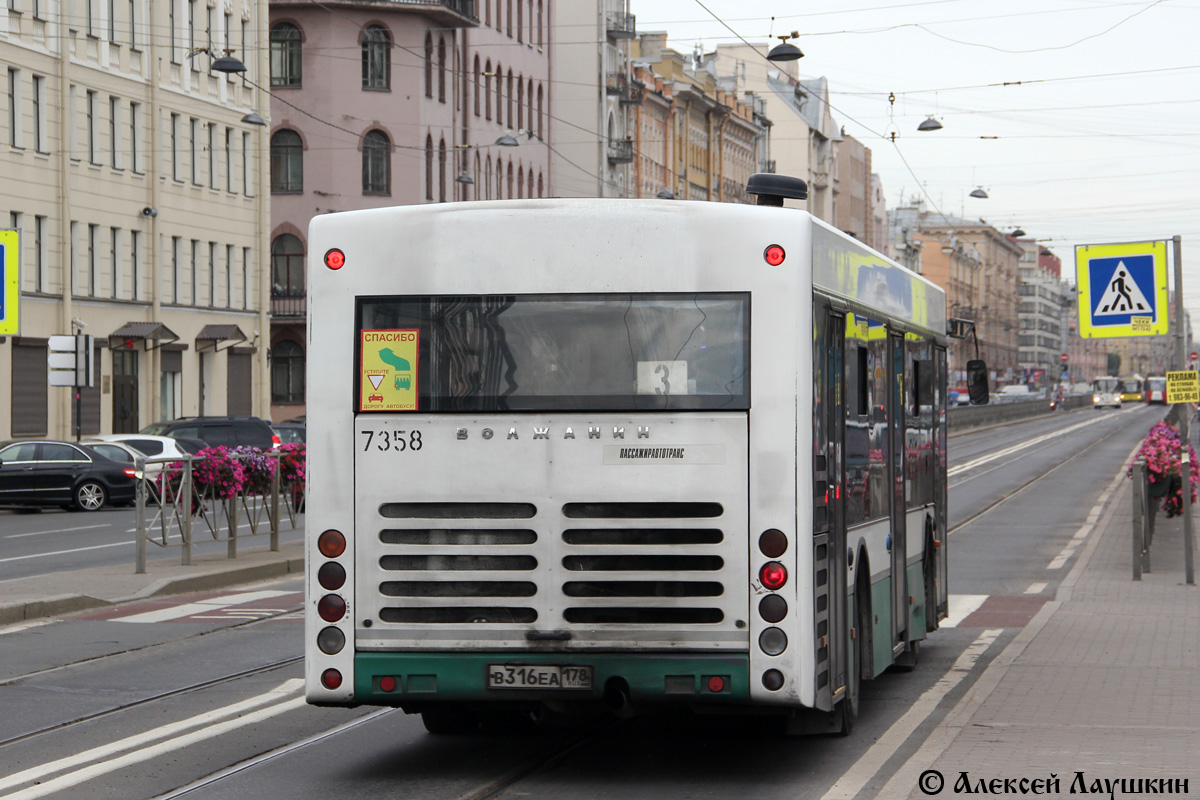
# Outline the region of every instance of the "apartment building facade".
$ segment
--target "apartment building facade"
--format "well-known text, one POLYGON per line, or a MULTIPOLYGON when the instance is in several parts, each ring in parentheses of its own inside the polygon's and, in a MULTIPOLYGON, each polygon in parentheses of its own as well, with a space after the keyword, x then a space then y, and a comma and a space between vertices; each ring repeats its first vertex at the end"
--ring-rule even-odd
POLYGON ((0 120, 0 173, 6 176, 1 225, 21 230, 21 329, 0 348, 0 438, 73 435, 75 406, 72 389, 47 386, 49 336, 82 332, 96 337, 96 385, 82 390, 80 426, 84 434, 132 431, 158 419, 199 414, 266 414, 268 398, 266 343, 269 321, 263 265, 269 221, 264 132, 255 113, 263 108, 263 95, 254 87, 266 70, 265 53, 254 38, 266 25, 266 6, 252 0, 183 0, 95 3, 78 0, 10 0, 0 14, 0 73, 6 81, 7 114, 0 120))
POLYGON ((544 197, 553 193, 551 57, 557 4, 547 0, 429 0, 403 3, 339 2, 336 6, 291 0, 270 0, 272 262, 271 415, 276 421, 305 414, 307 224, 317 214, 404 204, 544 197))

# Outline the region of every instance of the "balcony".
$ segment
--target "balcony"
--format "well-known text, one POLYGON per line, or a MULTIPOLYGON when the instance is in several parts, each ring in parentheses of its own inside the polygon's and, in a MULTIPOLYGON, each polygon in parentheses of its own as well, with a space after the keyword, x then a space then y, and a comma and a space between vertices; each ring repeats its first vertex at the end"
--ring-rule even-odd
POLYGON ((476 7, 476 0, 391 0, 391 5, 405 7, 417 10, 441 24, 451 27, 474 27, 480 25, 476 7))
POLYGON ((633 160, 633 143, 630 139, 620 141, 609 141, 607 151, 607 158, 610 165, 631 163, 633 160))
POLYGON ((619 12, 609 13, 607 20, 607 34, 610 39, 619 40, 636 38, 636 15, 619 12))
POLYGON ((271 316, 276 319, 303 319, 306 315, 306 294, 303 292, 273 291, 271 298, 271 316))

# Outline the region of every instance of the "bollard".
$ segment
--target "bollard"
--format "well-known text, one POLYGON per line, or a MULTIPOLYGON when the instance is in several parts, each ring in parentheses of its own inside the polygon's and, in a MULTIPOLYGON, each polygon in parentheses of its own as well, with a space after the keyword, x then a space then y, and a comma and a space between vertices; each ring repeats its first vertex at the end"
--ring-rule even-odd
POLYGON ((148 534, 146 527, 146 495, 145 458, 140 456, 135 458, 136 492, 136 515, 137 525, 135 574, 144 574, 146 570, 146 538, 148 534))
POLYGON ((1142 565, 1145 552, 1144 545, 1144 522, 1146 513, 1145 502, 1146 488, 1145 461, 1138 460, 1133 463, 1132 468, 1131 498, 1132 502, 1132 579, 1139 582, 1142 577, 1142 565))
POLYGON ((277 552, 279 548, 280 510, 280 477, 281 455, 277 452, 273 460, 274 464, 272 479, 271 506, 270 519, 271 523, 270 538, 270 552, 277 552))
POLYGON ((194 503, 192 483, 192 461, 193 457, 189 455, 184 463, 184 467, 179 492, 176 498, 177 509, 182 501, 186 503, 186 508, 182 509, 182 518, 183 524, 182 529, 181 564, 185 566, 191 565, 191 553, 193 510, 194 503))

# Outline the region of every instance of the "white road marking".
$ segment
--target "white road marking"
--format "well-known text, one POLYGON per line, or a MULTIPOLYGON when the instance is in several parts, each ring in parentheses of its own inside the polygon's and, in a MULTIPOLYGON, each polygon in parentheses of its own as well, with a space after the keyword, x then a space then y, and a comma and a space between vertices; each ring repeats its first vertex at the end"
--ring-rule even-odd
POLYGON ((135 544, 134 541, 121 542, 77 548, 66 550, 4 558, 0 559, 0 563, 5 563, 9 562, 77 553, 114 547, 121 547, 135 544))
POLYGON ((939 623, 939 628, 951 628, 956 627, 968 616, 980 607, 989 595, 970 595, 950 594, 949 599, 949 610, 947 619, 939 623))
POLYGON ((253 709, 277 701, 281 696, 300 692, 304 679, 289 679, 271 691, 206 713, 172 723, 70 756, 0 778, 0 791, 16 787, 64 770, 77 770, 52 780, 41 783, 5 798, 28 800, 73 786, 100 775, 224 733, 300 706, 306 702, 302 696, 249 713, 253 709), (110 756, 129 750, 134 752, 108 761, 110 756), (194 728, 202 728, 184 736, 177 735, 194 728), (147 745, 162 739, 169 739, 153 747, 147 745), (90 767, 84 765, 106 759, 90 767), (219 721, 228 717, 235 717, 223 723, 219 721))
POLYGON ((1051 440, 1105 420, 1106 415, 1067 427, 1026 441, 972 460, 966 463, 948 469, 947 473, 948 477, 953 477, 959 474, 995 460, 1031 447, 1037 444, 1051 440))
POLYGON ((22 538, 41 535, 69 532, 92 529, 110 527, 110 525, 102 524, 52 530, 40 531, 17 534, 5 535, 4 539, 22 538))
POLYGON ((1025 591, 1024 594, 1039 594, 1046 589, 1048 584, 1043 582, 1031 584, 1025 591))
POLYGON ((999 636, 1004 629, 987 629, 969 646, 963 651, 950 669, 929 689, 922 694, 902 717, 895 722, 823 796, 820 800, 851 800, 899 749, 909 737, 936 709, 944 697, 958 685, 975 666, 978 659, 999 636))
POLYGON ((222 596, 200 601, 163 608, 122 617, 110 618, 110 621, 133 623, 155 623, 212 612, 217 609, 283 596, 292 592, 272 590, 263 590, 222 596))

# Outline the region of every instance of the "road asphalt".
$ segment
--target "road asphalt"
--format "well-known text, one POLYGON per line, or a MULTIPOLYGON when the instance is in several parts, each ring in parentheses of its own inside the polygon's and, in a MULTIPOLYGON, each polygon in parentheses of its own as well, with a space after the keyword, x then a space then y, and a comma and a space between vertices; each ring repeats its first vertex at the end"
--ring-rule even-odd
MULTIPOLYGON (((952 797, 982 793, 1121 796, 1152 793, 1200 794, 1200 592, 1200 588, 1185 583, 1183 520, 1158 516, 1152 554, 1153 571, 1133 580, 1131 482, 1122 475, 1114 479, 1111 500, 1075 534, 1074 561, 1054 596, 990 663, 955 705, 882 785, 868 785, 857 795, 890 798, 952 797)), ((128 565, 58 573, 0 582, 0 626, 152 597, 226 587, 303 572, 303 546, 294 542, 275 551, 243 551, 236 560, 208 556, 191 565, 152 563, 145 574, 135 574, 128 565)))

